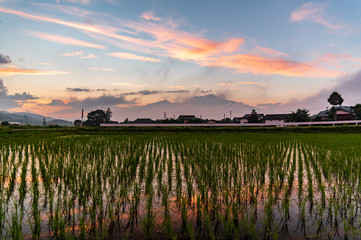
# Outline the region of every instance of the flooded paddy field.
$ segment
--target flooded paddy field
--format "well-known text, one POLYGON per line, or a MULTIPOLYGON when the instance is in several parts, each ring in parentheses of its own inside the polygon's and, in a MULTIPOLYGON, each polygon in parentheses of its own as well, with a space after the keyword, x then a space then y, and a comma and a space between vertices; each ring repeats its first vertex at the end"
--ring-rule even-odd
POLYGON ((2 239, 307 239, 334 239, 361 238, 361 137, 356 134, 258 134, 223 133, 219 134, 164 134, 142 135, 98 135, 9 140, 0 143, 0 235, 2 239))

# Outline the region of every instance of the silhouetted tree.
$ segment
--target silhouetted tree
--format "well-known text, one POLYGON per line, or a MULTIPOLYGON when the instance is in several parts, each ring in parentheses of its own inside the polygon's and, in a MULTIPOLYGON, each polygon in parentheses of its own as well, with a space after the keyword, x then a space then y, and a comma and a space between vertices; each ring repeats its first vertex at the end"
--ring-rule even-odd
POLYGON ((361 104, 356 104, 355 106, 351 107, 352 112, 356 115, 358 120, 361 120, 361 104))
POLYGON ((1 126, 8 126, 11 124, 7 121, 2 121, 1 124, 1 126))
POLYGON ((339 93, 335 91, 335 92, 332 93, 328 99, 328 102, 332 105, 333 105, 332 109, 331 110, 333 113, 334 118, 335 122, 337 120, 336 107, 334 106, 340 105, 342 104, 344 100, 339 93))
POLYGON ((297 109, 297 111, 295 112, 292 111, 289 115, 289 117, 288 117, 290 122, 306 122, 310 120, 309 111, 310 110, 304 109, 297 109))
POLYGON ((99 109, 88 113, 87 116, 87 120, 84 124, 88 126, 100 126, 101 123, 105 123, 110 122, 110 120, 112 113, 108 107, 108 109, 105 113, 104 110, 99 109))
POLYGON ((81 120, 78 119, 74 121, 74 126, 76 127, 80 127, 81 125, 81 120))
POLYGON ((251 115, 249 119, 248 118, 248 123, 257 123, 259 122, 258 117, 258 115, 256 111, 255 110, 254 108, 251 113, 251 115))

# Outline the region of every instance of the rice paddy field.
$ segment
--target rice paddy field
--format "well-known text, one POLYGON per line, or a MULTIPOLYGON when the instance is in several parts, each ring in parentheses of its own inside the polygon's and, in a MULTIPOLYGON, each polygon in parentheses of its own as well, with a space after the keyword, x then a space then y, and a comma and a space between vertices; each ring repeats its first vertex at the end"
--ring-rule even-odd
POLYGON ((307 239, 346 239, 361 238, 361 134, 244 133, 231 133, 155 134, 140 135, 134 134, 79 135, 18 139, 9 139, 0 142, 0 238, 5 239, 307 239))

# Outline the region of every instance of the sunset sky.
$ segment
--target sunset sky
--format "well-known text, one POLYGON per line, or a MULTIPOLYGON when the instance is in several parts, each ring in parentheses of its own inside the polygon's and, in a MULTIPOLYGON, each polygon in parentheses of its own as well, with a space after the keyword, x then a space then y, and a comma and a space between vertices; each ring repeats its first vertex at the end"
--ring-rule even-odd
POLYGON ((311 2, 295 0, 228 1, 210 0, 189 1, 163 0, 49 0, 45 1, 0 0, 0 110, 38 113, 43 115, 73 120, 77 118, 82 108, 87 111, 110 107, 117 116, 117 109, 136 107, 167 99, 172 102, 180 102, 195 96, 214 94, 233 101, 241 102, 266 112, 295 110, 299 107, 311 108, 311 112, 315 113, 317 109, 322 110, 328 105, 327 101, 314 103, 317 96, 325 96, 336 88, 345 99, 345 104, 352 105, 361 102, 361 95, 354 92, 361 84, 358 72, 361 68, 361 0, 311 2), (300 104, 313 104, 309 106, 300 104))

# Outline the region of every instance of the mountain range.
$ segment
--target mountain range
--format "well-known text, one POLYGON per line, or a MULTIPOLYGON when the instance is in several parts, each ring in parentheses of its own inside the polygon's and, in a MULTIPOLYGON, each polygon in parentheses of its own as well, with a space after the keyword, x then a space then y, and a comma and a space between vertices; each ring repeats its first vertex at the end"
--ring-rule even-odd
POLYGON ((197 117, 201 117, 204 119, 223 119, 225 116, 229 118, 232 114, 232 118, 237 116, 242 116, 246 113, 250 113, 252 109, 258 109, 254 107, 240 102, 228 100, 222 97, 212 94, 202 96, 195 96, 182 102, 175 103, 165 100, 141 106, 137 106, 128 108, 113 109, 113 119, 117 121, 124 121, 125 118, 129 118, 129 120, 133 120, 137 118, 145 118, 160 119, 164 118, 164 113, 166 113, 166 117, 171 118, 176 118, 180 115, 194 115, 197 117))
POLYGON ((12 113, 4 111, 0 111, 0 122, 5 121, 10 122, 14 122, 23 124, 38 125, 43 125, 45 119, 46 126, 47 125, 52 125, 71 126, 72 122, 60 119, 55 119, 50 117, 46 117, 38 114, 34 114, 26 112, 20 112, 12 113))

